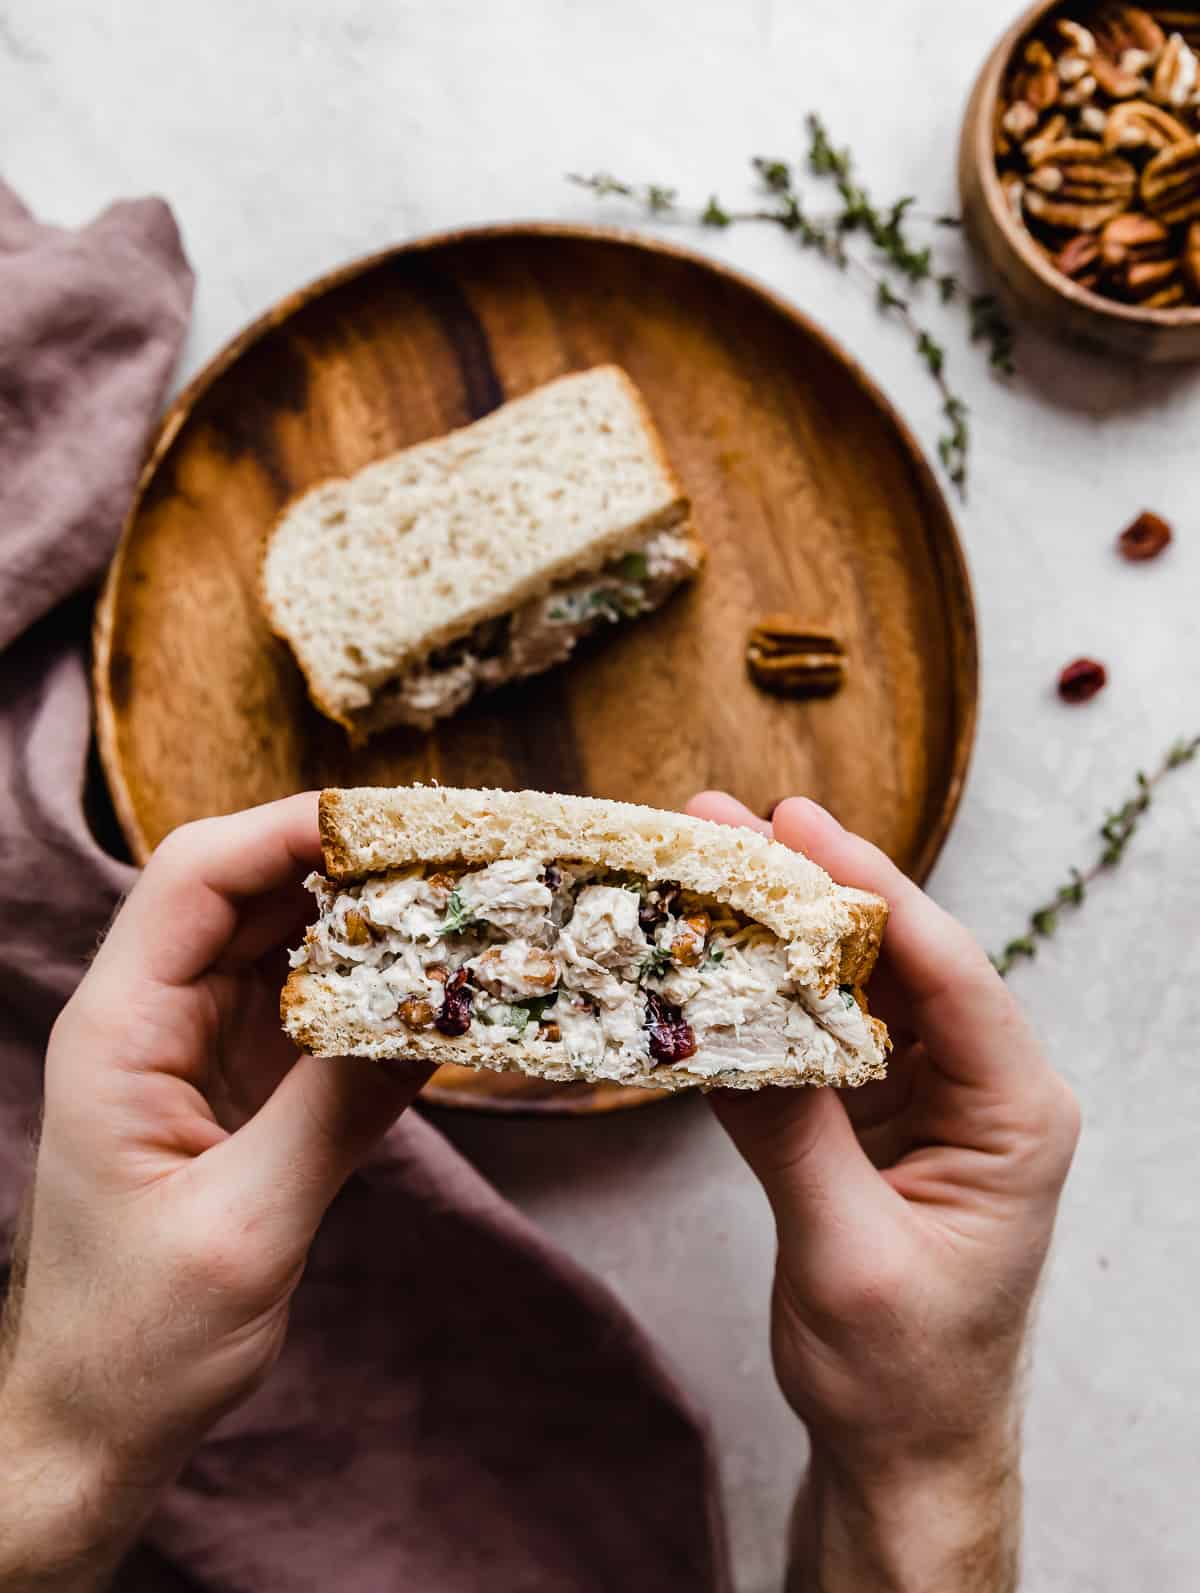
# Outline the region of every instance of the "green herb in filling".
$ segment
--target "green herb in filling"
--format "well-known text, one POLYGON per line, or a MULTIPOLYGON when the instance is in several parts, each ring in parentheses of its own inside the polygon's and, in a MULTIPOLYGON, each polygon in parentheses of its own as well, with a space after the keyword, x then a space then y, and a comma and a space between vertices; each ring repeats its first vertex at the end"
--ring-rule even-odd
POLYGON ((661 979, 669 972, 673 964, 673 960, 670 951, 664 948, 655 946, 641 964, 639 970, 639 976, 640 980, 653 979, 661 979))
POLYGON ((450 893, 447 913, 440 930, 442 936, 459 933, 474 922, 474 915, 462 899, 459 893, 456 889, 450 893))

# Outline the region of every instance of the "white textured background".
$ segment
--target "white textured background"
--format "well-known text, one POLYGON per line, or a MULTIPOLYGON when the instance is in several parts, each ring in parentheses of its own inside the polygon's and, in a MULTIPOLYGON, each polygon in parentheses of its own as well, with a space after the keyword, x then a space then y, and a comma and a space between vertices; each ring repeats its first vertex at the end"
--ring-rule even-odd
MULTIPOLYGON (((0 168, 45 218, 77 223, 114 197, 158 190, 175 205, 200 282, 184 376, 281 294, 355 255, 430 230, 517 216, 595 219, 598 207, 559 174, 601 167, 738 199, 751 153, 792 154, 811 106, 858 149, 864 176, 884 198, 915 191, 930 210, 954 205, 953 152, 969 81, 1018 0, 897 0, 865 8, 824 0, 235 0, 0 0, 0 168)), ((1200 1544, 1193 1489, 1200 1436, 1198 1205, 1200 974, 1196 958, 1200 765, 1173 778, 1124 867, 1015 985, 1086 1104, 1087 1127, 1040 1316, 1028 1421, 1028 1589, 1043 1593, 1196 1587, 1200 1544)), ((949 314, 933 309, 975 413, 974 494, 960 520, 977 590, 984 664, 981 731, 970 789, 932 890, 989 942, 1001 942, 1070 863, 1089 859, 1095 823, 1178 733, 1200 730, 1200 512, 1196 493, 1200 372, 1124 371, 1024 337, 1020 379, 1009 391, 993 385, 949 314), (1113 535, 1145 505, 1175 520, 1179 544, 1160 564, 1130 569, 1111 554, 1113 535), (1050 687, 1062 663, 1084 651, 1110 663, 1112 689, 1083 710, 1060 707, 1050 687)), ((775 1392, 766 1358, 765 1311, 772 1248, 763 1201, 699 1105, 686 1105, 614 1121, 550 1126, 457 1120, 448 1129, 489 1175, 618 1290, 676 1360, 683 1379, 714 1419, 723 1458, 741 1593, 778 1588, 785 1511, 803 1456, 803 1438, 775 1392)), ((697 241, 790 295, 832 329, 896 399, 926 443, 937 433, 932 392, 900 334, 853 288, 773 234, 738 231, 697 241)))

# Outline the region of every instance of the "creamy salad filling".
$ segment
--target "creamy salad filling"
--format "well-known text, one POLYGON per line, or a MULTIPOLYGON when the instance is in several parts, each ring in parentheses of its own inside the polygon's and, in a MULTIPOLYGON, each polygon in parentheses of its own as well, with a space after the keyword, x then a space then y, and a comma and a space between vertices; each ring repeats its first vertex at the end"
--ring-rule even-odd
POLYGON ((496 687, 517 678, 544 671, 566 660, 581 640, 606 625, 617 624, 659 608, 678 584, 696 572, 699 558, 688 538, 665 530, 603 568, 578 575, 506 615, 483 622, 461 640, 442 647, 381 688, 362 719, 372 727, 403 724, 429 729, 437 720, 458 710, 480 689, 496 687))
POLYGON ((511 858, 479 868, 413 868, 339 888, 315 873, 306 882, 319 901, 320 914, 291 964, 338 980, 340 997, 360 1022, 391 1032, 401 1027, 497 1045, 534 1038, 563 1049, 566 1058, 608 1078, 632 1077, 666 1064, 705 1079, 726 1072, 820 1065, 831 1078, 841 1075, 848 1056, 875 1046, 858 993, 846 986, 824 995, 798 984, 789 973, 788 946, 766 928, 673 885, 588 866, 511 858))

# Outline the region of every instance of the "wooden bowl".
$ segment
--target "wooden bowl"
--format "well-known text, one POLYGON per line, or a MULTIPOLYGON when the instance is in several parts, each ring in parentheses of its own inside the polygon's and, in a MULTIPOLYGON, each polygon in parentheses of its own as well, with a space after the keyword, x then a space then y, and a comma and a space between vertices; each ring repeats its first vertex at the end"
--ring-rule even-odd
MULTIPOLYGON (((153 446, 96 616, 95 687, 101 755, 124 832, 140 861, 174 825, 320 785, 441 783, 539 788, 680 807, 696 789, 723 785, 760 812, 793 791, 814 795, 920 878, 932 867, 958 803, 973 740, 977 685, 974 616, 966 570, 947 502, 917 445, 879 391, 815 325, 759 285, 683 249, 607 230, 518 224, 424 240, 354 264, 288 298, 218 355, 171 406, 153 446), (398 730, 357 749, 310 705, 290 651, 268 633, 255 592, 263 536, 292 493, 469 420, 561 373, 611 360, 623 364, 643 391, 690 498, 710 556, 703 578, 659 612, 584 650, 566 667, 478 700, 428 736, 398 730), (782 610, 835 634, 849 652, 849 683, 832 700, 804 702, 765 695, 749 680, 745 653, 751 627, 782 610)), ((512 1076, 442 1069, 431 1097, 499 1110, 590 1111, 654 1100, 651 1092, 550 1086, 512 1076)))
POLYGON ((1039 0, 1013 24, 991 53, 975 85, 964 120, 959 154, 959 182, 964 219, 970 234, 1027 317, 1049 333, 1109 353, 1151 363, 1170 363, 1200 360, 1200 307, 1149 310, 1103 297, 1058 272, 1039 250, 1033 237, 1011 211, 1000 184, 994 152, 994 131, 998 100, 1015 54, 1035 31, 1057 13, 1086 21, 1085 6, 1054 0, 1039 0))

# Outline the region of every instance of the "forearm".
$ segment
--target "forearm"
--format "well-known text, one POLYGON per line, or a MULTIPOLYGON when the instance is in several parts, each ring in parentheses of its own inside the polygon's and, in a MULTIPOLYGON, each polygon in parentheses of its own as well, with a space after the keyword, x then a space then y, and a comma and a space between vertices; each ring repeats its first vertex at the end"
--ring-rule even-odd
POLYGON ((82 1449, 40 1432, 37 1424, 0 1392, 0 1580, 4 1593, 98 1593, 107 1587, 120 1562, 140 1532, 158 1497, 159 1488, 117 1477, 98 1449, 82 1449))
POLYGON ((795 1508, 789 1593, 859 1593, 866 1587, 878 1593, 1013 1593, 1017 1587, 1021 1528, 1021 1491, 1017 1442, 1007 1436, 948 1466, 914 1467, 906 1474, 864 1476, 816 1450, 795 1508))

